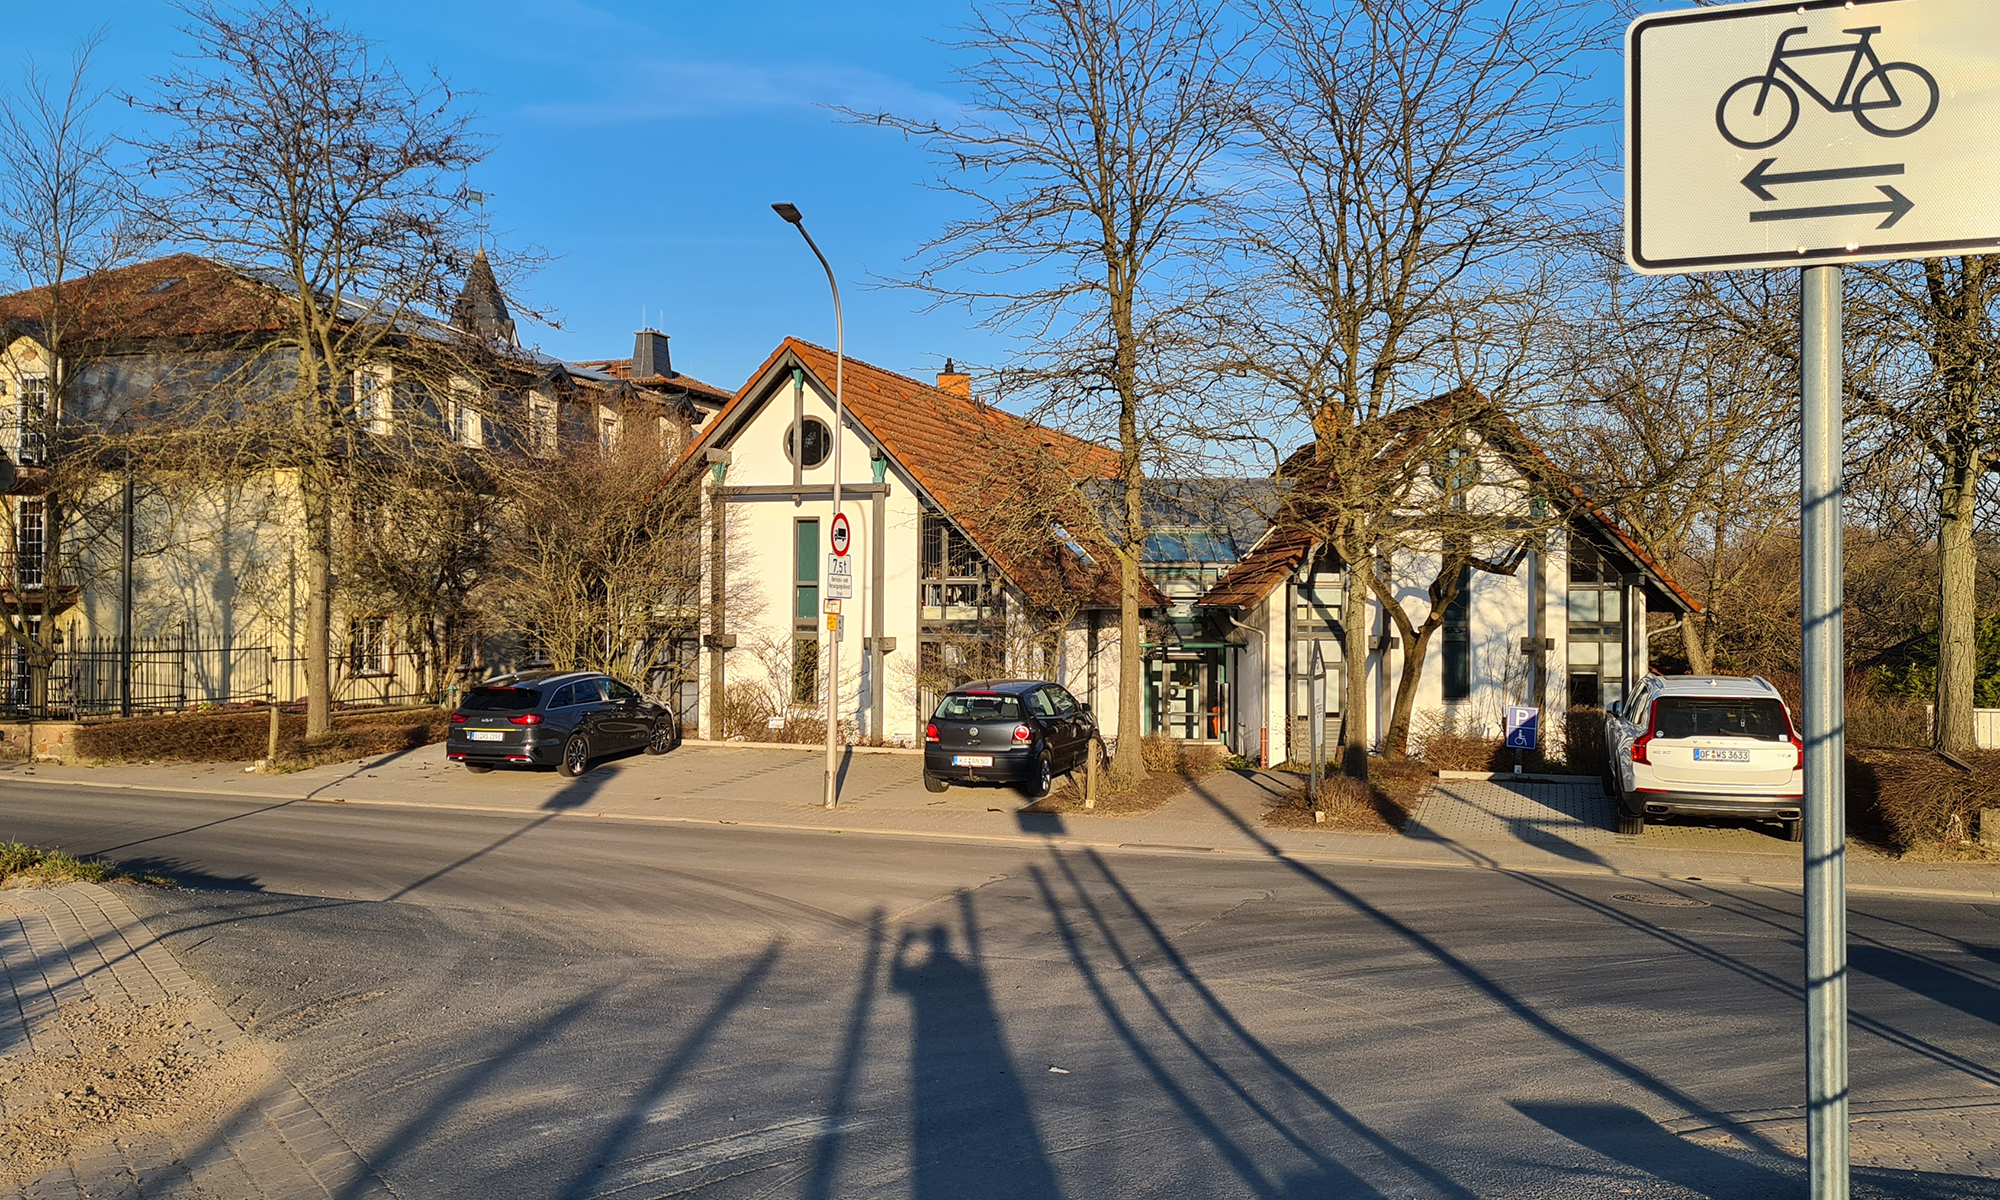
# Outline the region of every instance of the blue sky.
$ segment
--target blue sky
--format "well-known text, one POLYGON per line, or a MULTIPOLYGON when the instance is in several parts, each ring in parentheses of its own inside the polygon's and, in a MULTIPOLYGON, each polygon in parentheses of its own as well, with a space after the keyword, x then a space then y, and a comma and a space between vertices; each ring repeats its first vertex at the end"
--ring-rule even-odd
MULTIPOLYGON (((947 215, 945 200, 923 186, 930 175, 922 151, 878 130, 849 126, 820 105, 837 104, 918 114, 950 110, 948 38, 965 11, 959 2, 809 3, 579 3, 574 0, 427 0, 416 4, 338 0, 325 8, 378 41, 406 72, 434 66, 457 86, 481 93, 472 102, 497 145, 470 186, 492 193, 491 222, 500 239, 538 245, 557 257, 522 286, 522 300, 555 313, 560 329, 523 325, 523 339, 565 358, 627 356, 644 305, 651 323, 671 333, 676 368, 733 389, 786 333, 832 344, 832 319, 823 276, 795 232, 769 211, 772 200, 794 201, 842 276, 850 353, 886 367, 918 375, 937 369, 948 354, 977 364, 1005 357, 1001 343, 957 311, 923 314, 923 298, 907 290, 867 286, 868 275, 890 276, 947 215)), ((24 6, 11 14, 12 50, 55 66, 90 29, 105 29, 95 77, 101 86, 140 91, 183 44, 178 14, 165 4, 81 0, 67 5, 24 6)), ((6 87, 18 78, 18 64, 0 56, 6 87)), ((127 111, 117 104, 104 111, 115 122, 127 111)))

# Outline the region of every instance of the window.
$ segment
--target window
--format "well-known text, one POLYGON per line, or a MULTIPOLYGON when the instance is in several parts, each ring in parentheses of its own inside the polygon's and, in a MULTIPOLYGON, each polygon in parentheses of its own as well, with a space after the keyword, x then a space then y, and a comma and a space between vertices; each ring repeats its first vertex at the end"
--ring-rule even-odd
POLYGON ((352 618, 350 636, 350 673, 355 676, 391 674, 393 668, 390 651, 387 618, 379 615, 352 618))
POLYGON ((1021 706, 1017 697, 992 694, 954 694, 946 696, 940 704, 935 715, 937 719, 956 721, 1019 720, 1021 716, 1021 706))
POLYGON ((1071 695, 1064 689, 1060 687, 1054 687, 1046 689, 1058 715, 1066 716, 1078 712, 1079 705, 1071 695))
POLYGON ((1777 699, 1664 696, 1655 702, 1651 725, 1659 737, 1672 739, 1707 736, 1739 737, 1778 742, 1788 738, 1792 730, 1777 699))
POLYGON ((972 615, 985 606, 987 588, 982 557, 959 528, 940 513, 925 513, 922 519, 922 602, 926 609, 925 617, 935 619, 972 615))
POLYGON ((1595 707, 1622 697, 1624 693, 1623 663, 1624 587, 1618 571, 1593 545, 1573 539, 1569 554, 1569 585, 1566 593, 1570 704, 1595 707))
POLYGON ((470 380, 455 377, 451 382, 443 416, 446 433, 456 445, 471 448, 484 447, 484 418, 478 410, 478 387, 470 380))
POLYGON ((45 501, 38 499, 23 499, 18 502, 16 513, 14 581, 22 588, 36 588, 43 586, 46 561, 47 538, 45 501))
POLYGON ((794 615, 796 620, 817 622, 820 613, 818 580, 819 564, 819 522, 817 518, 808 518, 795 521, 795 600, 794 615))
POLYGON ((467 692, 459 707, 465 712, 519 713, 532 711, 540 701, 542 693, 533 689, 513 687, 474 687, 467 692))
POLYGON ((622 419, 618 413, 608 407, 601 406, 598 410, 598 437, 600 448, 604 453, 611 453, 617 449, 622 433, 622 419))
POLYGON ((42 465, 47 462, 49 401, 50 396, 48 376, 43 375, 29 375, 22 377, 15 407, 13 426, 7 447, 21 466, 42 465))
POLYGON ((1469 625, 1472 573, 1470 563, 1460 567, 1456 593, 1446 607, 1440 631, 1442 635, 1442 699, 1447 702, 1465 701, 1469 696, 1471 688, 1471 646, 1469 625))
POLYGON ((557 406, 553 400, 539 393, 531 393, 527 400, 528 436, 528 448, 530 453, 539 457, 553 456, 558 447, 559 430, 557 406))
MULTIPOLYGON (((826 423, 815 417, 806 417, 804 421, 804 454, 799 464, 803 468, 817 467, 829 457, 832 445, 831 432, 826 423)), ((795 450, 795 429, 788 429, 785 436, 785 452, 788 460, 794 457, 795 450)))
POLYGON ((1035 689, 1028 696, 1028 706, 1031 714, 1040 717, 1052 717, 1056 715, 1055 707, 1047 689, 1035 689))
POLYGON ((356 417, 367 431, 378 436, 388 434, 393 426, 393 390, 391 377, 385 368, 363 368, 355 372, 354 385, 356 417))
POLYGON ((614 679, 607 679, 605 683, 608 699, 621 702, 630 699, 637 699, 639 694, 636 690, 614 679))
POLYGON ((792 684, 792 702, 798 705, 812 705, 819 702, 819 641, 815 636, 810 638, 796 636, 793 643, 792 684))
POLYGON ((1295 588, 1296 604, 1295 621, 1299 630, 1316 633, 1339 632, 1346 581, 1338 556, 1328 549, 1322 550, 1312 569, 1295 588))

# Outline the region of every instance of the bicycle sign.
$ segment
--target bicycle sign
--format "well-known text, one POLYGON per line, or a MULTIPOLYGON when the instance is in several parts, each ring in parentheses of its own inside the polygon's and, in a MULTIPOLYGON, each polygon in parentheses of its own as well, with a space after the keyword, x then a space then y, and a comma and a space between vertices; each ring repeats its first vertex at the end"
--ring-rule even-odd
POLYGON ((2000 119, 2000 5, 1990 0, 1810 0, 1700 8, 1646 16, 1633 22, 1627 33, 1626 242, 1628 264, 1645 273, 1667 273, 1993 252, 2000 247, 2000 156, 1992 150, 2000 119))
POLYGON ((1919 131, 1935 115, 1940 97, 1936 81, 1927 70, 1910 62, 1881 63, 1870 43, 1880 26, 1844 30, 1860 40, 1836 45, 1788 48, 1790 40, 1809 31, 1805 26, 1782 31, 1764 73, 1738 81, 1724 92, 1716 108, 1716 126, 1726 140, 1743 149, 1760 149, 1780 142, 1795 128, 1801 108, 1793 82, 1827 113, 1850 112, 1861 127, 1880 137, 1900 137, 1919 131), (1845 71, 1834 97, 1829 98, 1792 62, 1834 54, 1849 55, 1845 71), (1775 133, 1770 133, 1765 109, 1784 113, 1775 133))

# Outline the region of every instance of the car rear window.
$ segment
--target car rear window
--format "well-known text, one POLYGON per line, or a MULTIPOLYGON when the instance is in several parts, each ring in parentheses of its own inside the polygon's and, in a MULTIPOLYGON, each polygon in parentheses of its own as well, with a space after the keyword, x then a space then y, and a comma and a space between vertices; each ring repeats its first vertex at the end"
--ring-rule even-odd
POLYGON ((462 711, 477 712, 519 713, 533 710, 540 702, 541 692, 534 689, 511 687, 474 687, 467 692, 460 706, 462 711))
POLYGON ((1011 695, 950 694, 941 701, 934 719, 957 721, 1018 720, 1022 714, 1018 697, 1011 695))
POLYGON ((1667 738, 1714 736, 1748 737, 1763 740, 1783 740, 1789 735, 1789 727, 1779 701, 1775 699, 1746 699, 1666 696, 1655 701, 1653 724, 1657 736, 1667 738))

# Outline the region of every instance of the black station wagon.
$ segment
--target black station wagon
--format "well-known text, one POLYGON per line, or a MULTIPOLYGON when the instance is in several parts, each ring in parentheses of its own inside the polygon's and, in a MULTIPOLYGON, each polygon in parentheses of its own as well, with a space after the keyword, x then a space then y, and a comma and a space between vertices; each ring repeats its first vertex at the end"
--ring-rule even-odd
POLYGON ((584 774, 594 759, 615 752, 642 748, 649 754, 665 754, 682 740, 678 720, 669 708, 648 699, 629 686, 601 674, 572 672, 501 676, 468 689, 451 717, 446 756, 478 774, 504 764, 553 766, 566 777, 584 774))
POLYGON ((968 683, 943 696, 926 729, 924 783, 929 792, 943 792, 950 784, 1001 784, 1017 786, 1034 798, 1047 795, 1056 777, 1084 765, 1097 731, 1089 706, 1079 703, 1061 685, 1041 680, 995 680, 968 683))

